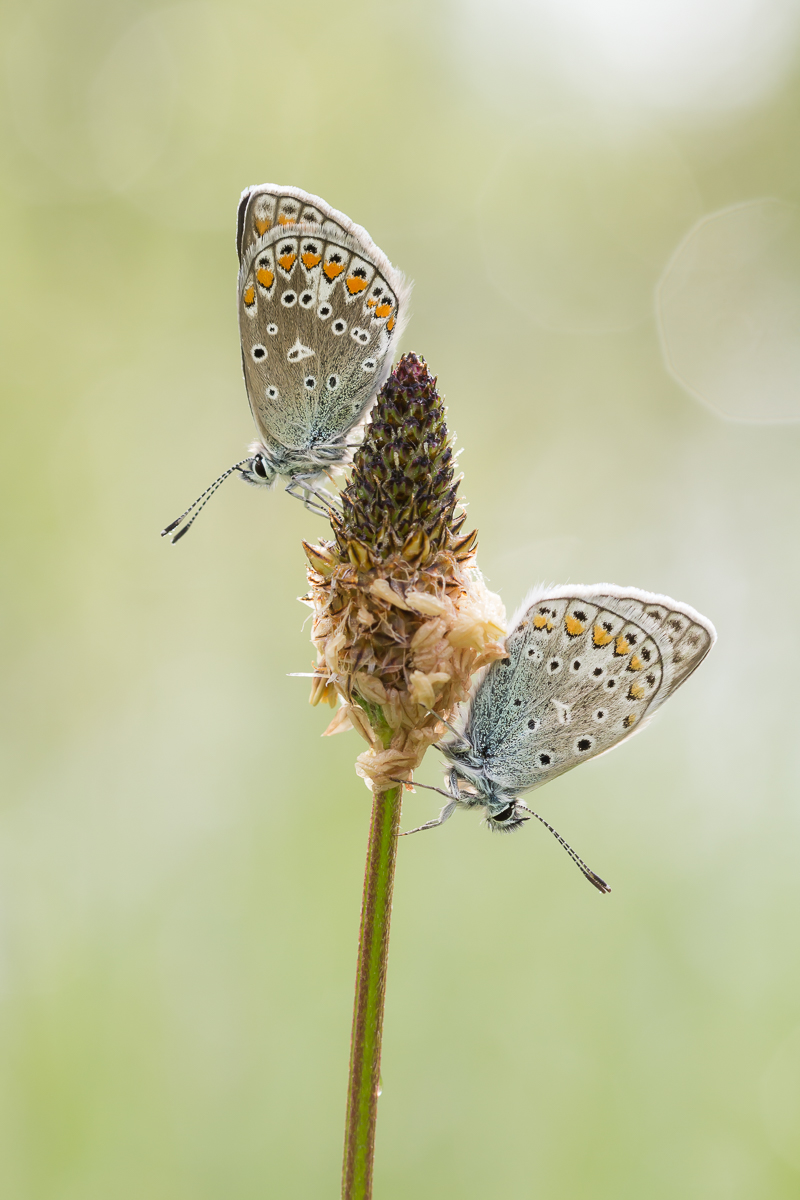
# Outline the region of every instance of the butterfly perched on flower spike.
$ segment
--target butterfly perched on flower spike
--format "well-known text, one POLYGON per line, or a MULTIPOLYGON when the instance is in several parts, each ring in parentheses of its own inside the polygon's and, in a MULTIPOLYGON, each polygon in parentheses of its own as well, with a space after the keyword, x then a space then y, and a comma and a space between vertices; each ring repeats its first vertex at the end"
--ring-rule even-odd
POLYGON ((365 230, 318 197, 289 185, 266 184, 247 188, 240 198, 237 226, 238 280, 238 312, 245 386, 259 439, 249 446, 249 455, 220 476, 164 534, 172 533, 190 513, 195 513, 172 539, 181 538, 215 490, 236 470, 248 483, 271 487, 280 476, 287 481, 286 491, 304 500, 309 507, 325 510, 331 499, 320 485, 321 476, 350 462, 360 428, 391 369, 393 352, 407 319, 410 287, 365 230))
MULTIPOLYGON (((507 657, 494 662, 476 678, 459 728, 451 727, 451 734, 438 746, 448 763, 447 802, 438 818, 419 827, 424 830, 444 823, 458 807, 483 809, 490 830, 514 831, 532 816, 542 820, 519 799, 581 763, 611 749, 639 730, 700 664, 717 638, 712 623, 688 605, 638 589, 599 584, 532 591, 516 615, 506 641, 507 657)), ((602 891, 611 890, 567 847, 585 875, 602 891)))

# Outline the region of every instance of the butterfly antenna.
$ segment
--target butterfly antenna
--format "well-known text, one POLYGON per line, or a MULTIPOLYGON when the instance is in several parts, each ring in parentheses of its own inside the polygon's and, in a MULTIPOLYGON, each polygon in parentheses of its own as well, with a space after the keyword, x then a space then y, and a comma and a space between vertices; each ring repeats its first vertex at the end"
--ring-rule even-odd
POLYGON ((173 545, 186 534, 202 510, 213 495, 231 474, 252 460, 246 458, 230 467, 207 488, 188 509, 161 531, 161 537, 171 534, 194 509, 198 509, 187 523, 170 541, 173 545))
POLYGON ((545 819, 518 800, 517 805, 537 819, 550 831, 565 850, 587 879, 599 891, 605 894, 610 893, 612 889, 605 881, 594 872, 587 865, 565 840, 545 819))

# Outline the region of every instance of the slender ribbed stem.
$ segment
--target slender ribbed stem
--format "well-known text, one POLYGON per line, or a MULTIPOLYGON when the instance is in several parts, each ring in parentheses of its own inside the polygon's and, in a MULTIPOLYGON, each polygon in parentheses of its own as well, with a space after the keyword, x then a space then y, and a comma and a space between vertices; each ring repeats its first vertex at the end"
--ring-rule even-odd
POLYGON ((342 1190, 343 1200, 371 1200, 373 1169, 390 924, 395 864, 402 802, 400 786, 374 794, 365 874, 358 956, 347 1103, 342 1190))

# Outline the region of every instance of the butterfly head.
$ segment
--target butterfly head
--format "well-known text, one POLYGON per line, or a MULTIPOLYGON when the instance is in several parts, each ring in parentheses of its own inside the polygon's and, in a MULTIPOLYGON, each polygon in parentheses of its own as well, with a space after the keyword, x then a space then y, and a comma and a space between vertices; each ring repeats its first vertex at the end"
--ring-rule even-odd
POLYGON ((261 443, 255 442, 249 448, 251 457, 246 460, 239 468, 242 478, 247 482, 256 486, 272 487, 280 473, 281 464, 276 460, 274 455, 261 443))
POLYGON ((515 800, 504 797, 497 797, 492 806, 486 805, 486 824, 492 832, 512 832, 521 828, 524 822, 529 820, 530 816, 525 809, 518 804, 515 800), (499 803, 503 805, 500 809, 494 806, 499 803))
POLYGON ((487 827, 494 832, 512 832, 520 828, 531 817, 514 796, 506 794, 484 771, 476 771, 460 766, 451 768, 448 780, 451 794, 460 806, 467 808, 481 807, 485 810, 487 827))

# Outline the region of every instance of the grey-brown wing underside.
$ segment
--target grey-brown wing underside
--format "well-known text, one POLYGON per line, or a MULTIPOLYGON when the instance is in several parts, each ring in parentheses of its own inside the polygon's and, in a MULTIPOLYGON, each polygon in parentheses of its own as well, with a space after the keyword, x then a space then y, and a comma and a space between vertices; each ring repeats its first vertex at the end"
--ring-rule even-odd
POLYGON ((544 590, 529 597, 505 642, 510 658, 494 662, 476 686, 466 717, 465 733, 477 752, 485 756, 486 773, 502 787, 519 792, 530 790, 620 743, 633 732, 690 676, 708 652, 716 637, 712 624, 688 606, 655 594, 605 584, 544 590))
POLYGON ((391 367, 392 351, 406 318, 408 286, 365 231, 319 199, 297 190, 267 184, 244 193, 240 207, 237 243, 240 255, 239 314, 245 377, 251 408, 259 432, 266 443, 301 449, 338 441, 363 419, 391 367))

